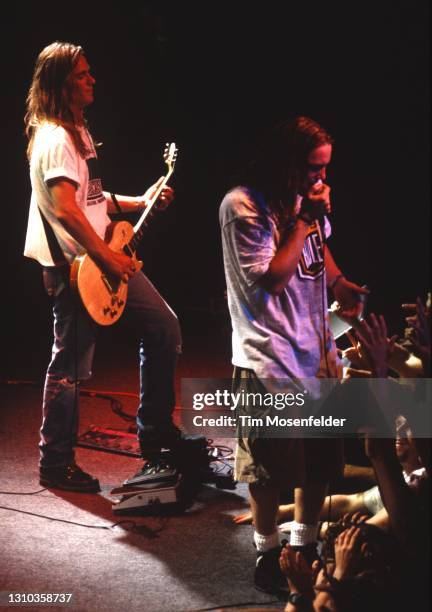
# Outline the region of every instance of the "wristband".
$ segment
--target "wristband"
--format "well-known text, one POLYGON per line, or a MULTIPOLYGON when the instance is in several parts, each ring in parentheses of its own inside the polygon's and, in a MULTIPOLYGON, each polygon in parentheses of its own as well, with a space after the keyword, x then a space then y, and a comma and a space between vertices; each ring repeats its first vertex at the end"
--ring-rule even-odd
POLYGON ((297 606, 305 607, 307 605, 312 603, 313 599, 313 595, 307 595, 303 593, 293 592, 291 592, 288 596, 288 600, 292 605, 297 606))
POLYGON ((337 275, 329 285, 329 287, 333 290, 337 283, 341 278, 344 278, 344 275, 341 273, 337 275))

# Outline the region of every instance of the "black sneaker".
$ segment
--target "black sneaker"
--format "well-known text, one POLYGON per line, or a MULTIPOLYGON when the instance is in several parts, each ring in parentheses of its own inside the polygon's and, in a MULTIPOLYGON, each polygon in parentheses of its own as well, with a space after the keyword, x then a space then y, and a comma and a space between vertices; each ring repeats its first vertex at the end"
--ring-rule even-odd
POLYGON ((39 481, 42 486, 49 488, 55 488, 68 491, 88 493, 95 493, 100 491, 100 485, 98 479, 94 478, 89 474, 83 471, 75 462, 67 466, 53 467, 40 467, 40 477, 39 481))
POLYGON ((178 477, 178 470, 165 460, 160 457, 159 458, 146 462, 142 468, 133 476, 122 483, 126 486, 136 485, 161 486, 168 486, 176 482, 178 477))
POLYGON ((282 546, 279 546, 264 552, 257 552, 256 564, 254 578, 254 585, 257 590, 277 596, 281 601, 286 601, 289 594, 289 589, 286 578, 282 573, 279 562, 282 546))
POLYGON ((317 543, 313 542, 306 545, 290 546, 295 551, 301 552, 309 566, 311 567, 314 561, 318 560, 321 564, 321 559, 318 553, 317 547, 317 543))

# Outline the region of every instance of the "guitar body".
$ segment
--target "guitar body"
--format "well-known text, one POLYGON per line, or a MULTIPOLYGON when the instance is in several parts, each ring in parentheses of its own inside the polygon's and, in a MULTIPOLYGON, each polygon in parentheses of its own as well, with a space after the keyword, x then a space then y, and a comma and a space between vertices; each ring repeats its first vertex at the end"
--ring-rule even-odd
MULTIPOLYGON (((87 253, 75 258, 71 268, 70 279, 71 287, 76 296, 78 296, 88 313, 96 323, 105 326, 114 324, 121 316, 125 308, 128 288, 128 284, 116 277, 105 273, 101 269, 87 253)), ((113 222, 108 226, 105 239, 110 249, 116 252, 121 252, 134 236, 134 227, 126 221, 113 222)), ((137 270, 141 269, 142 262, 137 261, 134 255, 137 270)))
MULTIPOLYGON (((72 291, 94 321, 100 325, 106 326, 114 324, 121 317, 126 304, 128 284, 117 277, 105 273, 87 253, 75 258, 71 268, 70 277, 70 283, 72 291)), ((177 155, 177 150, 175 143, 167 144, 164 154, 164 160, 168 167, 168 172, 162 181, 158 181, 158 187, 148 201, 138 222, 133 226, 126 221, 113 222, 107 228, 105 241, 113 252, 123 252, 134 260, 136 272, 142 268, 142 262, 136 260, 135 254, 137 242, 141 237, 143 227, 149 215, 153 210, 157 200, 173 171, 177 155)))

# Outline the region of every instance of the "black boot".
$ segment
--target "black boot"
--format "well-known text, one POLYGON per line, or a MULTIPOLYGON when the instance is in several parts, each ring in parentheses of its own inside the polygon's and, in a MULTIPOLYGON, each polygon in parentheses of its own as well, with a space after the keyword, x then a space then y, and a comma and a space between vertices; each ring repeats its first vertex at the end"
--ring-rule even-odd
POLYGON ((75 463, 71 463, 70 465, 57 467, 40 467, 40 484, 45 487, 50 488, 54 488, 68 491, 88 493, 95 493, 100 491, 100 485, 98 479, 94 478, 89 474, 85 472, 75 463))

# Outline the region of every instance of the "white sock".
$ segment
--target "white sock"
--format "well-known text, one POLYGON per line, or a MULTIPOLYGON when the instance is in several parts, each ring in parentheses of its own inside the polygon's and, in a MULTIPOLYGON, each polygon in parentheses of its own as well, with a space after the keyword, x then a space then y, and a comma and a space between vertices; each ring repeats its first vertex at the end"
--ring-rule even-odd
POLYGON ((262 535, 255 531, 254 532, 254 541, 258 552, 264 552, 279 546, 279 535, 277 531, 270 535, 262 535))
POLYGON ((302 546, 316 541, 318 536, 318 524, 313 525, 309 525, 293 521, 291 527, 290 544, 293 546, 302 546))

